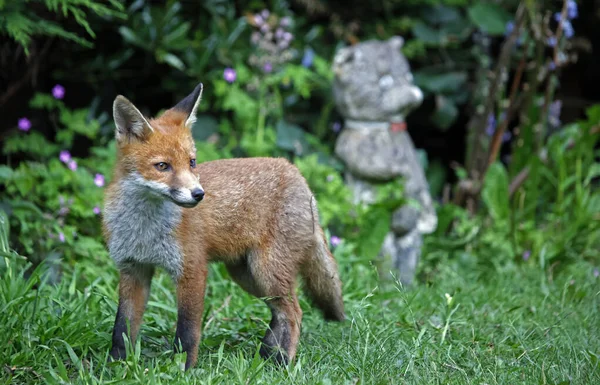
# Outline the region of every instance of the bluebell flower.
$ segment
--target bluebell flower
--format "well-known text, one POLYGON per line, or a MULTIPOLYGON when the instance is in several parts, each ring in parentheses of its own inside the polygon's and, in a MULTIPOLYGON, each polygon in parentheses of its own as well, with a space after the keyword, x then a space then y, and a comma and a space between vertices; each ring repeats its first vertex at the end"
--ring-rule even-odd
POLYGON ((307 68, 311 66, 315 57, 313 48, 307 47, 304 52, 304 53, 301 64, 305 67, 307 68))
POLYGON ((567 18, 571 20, 578 17, 578 10, 577 3, 573 0, 569 0, 567 3, 567 18))
POLYGON ((562 101, 560 100, 556 100, 549 105, 548 114, 548 120, 550 125, 554 128, 558 128, 561 124, 560 117, 562 106, 562 101))
POLYGON ((574 30, 570 21, 568 20, 564 20, 563 23, 563 30, 564 36, 568 39, 574 36, 574 30))
POLYGON ((514 29, 515 23, 514 25, 514 21, 508 21, 505 27, 505 36, 507 36, 511 34, 514 29))
POLYGON ((488 136, 492 136, 494 134, 496 127, 496 119, 494 115, 495 114, 489 114, 488 116, 486 128, 486 133, 488 136))

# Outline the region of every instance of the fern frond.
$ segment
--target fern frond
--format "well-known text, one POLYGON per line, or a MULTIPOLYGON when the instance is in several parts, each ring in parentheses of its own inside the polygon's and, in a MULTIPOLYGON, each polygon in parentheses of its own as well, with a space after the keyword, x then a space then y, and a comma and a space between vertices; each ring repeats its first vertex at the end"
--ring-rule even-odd
POLYGON ((39 17, 32 9, 31 3, 37 3, 44 6, 48 11, 65 18, 73 18, 78 25, 84 28, 87 33, 93 40, 96 36, 88 20, 90 15, 108 18, 114 17, 124 19, 128 16, 124 12, 124 5, 117 0, 100 1, 95 0, 0 0, 0 35, 6 34, 25 49, 25 53, 29 54, 28 48, 32 38, 36 36, 51 36, 69 40, 86 47, 92 47, 93 43, 78 34, 65 30, 59 23, 39 17))

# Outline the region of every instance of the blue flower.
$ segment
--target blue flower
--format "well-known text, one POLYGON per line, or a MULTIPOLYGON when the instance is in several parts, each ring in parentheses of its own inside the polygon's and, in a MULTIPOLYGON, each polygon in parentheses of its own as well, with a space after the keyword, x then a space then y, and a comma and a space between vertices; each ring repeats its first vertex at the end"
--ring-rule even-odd
POLYGON ((493 114, 489 114, 488 116, 486 128, 486 133, 488 136, 492 136, 494 134, 496 127, 496 119, 494 115, 493 114))
POLYGON ((564 36, 568 39, 574 36, 574 30, 570 21, 568 20, 564 20, 563 23, 563 30, 564 36))
POLYGON ((570 21, 568 20, 562 20, 562 16, 560 12, 555 12, 554 17, 555 21, 562 23, 562 27, 564 35, 567 39, 571 38, 574 34, 574 30, 572 25, 570 21))
POLYGON ((513 29, 514 31, 514 25, 515 27, 514 21, 508 21, 505 27, 505 36, 507 36, 512 33, 513 29))
POLYGON ((555 46, 557 41, 555 36, 549 36, 547 40, 547 44, 549 47, 553 47, 555 46))
POLYGON ((302 66, 306 67, 307 68, 311 66, 313 62, 315 54, 314 55, 314 50, 309 47, 305 49, 304 55, 301 62, 302 66))
POLYGON ((555 21, 560 22, 560 21, 562 17, 561 13, 560 12, 556 12, 554 15, 554 17, 555 21))
POLYGON ((550 125, 554 128, 558 128, 561 124, 560 117, 562 106, 562 101, 560 100, 556 100, 549 105, 548 114, 548 120, 550 125))
POLYGON ((571 20, 578 17, 578 10, 577 3, 573 0, 569 0, 567 3, 567 18, 571 20))

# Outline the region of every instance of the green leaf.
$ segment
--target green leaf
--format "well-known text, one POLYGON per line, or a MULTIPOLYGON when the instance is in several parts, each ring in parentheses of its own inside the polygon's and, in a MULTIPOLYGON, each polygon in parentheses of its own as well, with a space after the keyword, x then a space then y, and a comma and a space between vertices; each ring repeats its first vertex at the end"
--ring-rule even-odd
POLYGON ((217 120, 213 117, 209 115, 198 115, 195 123, 192 128, 192 132, 193 136, 196 141, 201 141, 205 140, 211 136, 219 131, 219 124, 217 120))
POLYGON ((434 124, 443 130, 447 130, 456 120, 458 116, 458 109, 451 99, 448 98, 441 95, 437 95, 436 100, 436 109, 434 113, 431 118, 434 124))
POLYGON ((589 185, 593 178, 594 179, 600 177, 600 163, 596 163, 592 164, 585 179, 584 183, 586 186, 589 185))
POLYGON ((500 5, 491 3, 477 3, 467 9, 468 15, 472 22, 481 30, 492 35, 501 35, 505 33, 507 23, 511 18, 510 14, 501 7, 500 5))
POLYGON ((277 124, 276 128, 277 136, 277 141, 276 143, 279 148, 289 151, 293 151, 297 155, 301 155, 305 153, 310 146, 305 137, 305 132, 298 126, 287 122, 281 119, 277 124))
POLYGON ((415 36, 418 39, 425 43, 436 45, 444 45, 447 41, 446 36, 439 30, 437 30, 427 25, 421 21, 417 21, 412 28, 412 32, 415 36))
POLYGON ((180 58, 175 55, 170 53, 166 53, 160 57, 160 60, 165 62, 177 69, 182 71, 186 68, 183 62, 180 58))
POLYGON ((143 39, 139 37, 130 29, 126 27, 122 26, 119 28, 119 32, 124 39, 131 44, 147 50, 149 49, 148 43, 146 43, 143 39))
POLYGON ((5 165, 0 165, 0 181, 4 182, 10 180, 13 174, 13 170, 9 167, 5 165))
POLYGON ((379 253, 385 237, 390 230, 391 225, 392 213, 380 207, 372 207, 366 217, 365 222, 370 224, 362 226, 359 232, 358 239, 360 239, 357 250, 358 255, 365 258, 372 259, 376 258, 379 253))
POLYGON ((441 5, 434 6, 424 7, 422 14, 423 19, 432 24, 443 24, 458 21, 463 21, 459 9, 454 7, 447 6, 441 5))
POLYGON ((428 70, 423 70, 415 73, 414 78, 414 83, 425 91, 432 93, 452 93, 461 88, 465 85, 467 78, 467 74, 464 72, 455 72, 435 73, 428 70))
POLYGON ((508 221, 510 208, 509 204, 508 177, 506 170, 502 164, 497 162, 490 166, 485 176, 484 184, 482 192, 482 198, 487 207, 492 218, 499 222, 508 221))

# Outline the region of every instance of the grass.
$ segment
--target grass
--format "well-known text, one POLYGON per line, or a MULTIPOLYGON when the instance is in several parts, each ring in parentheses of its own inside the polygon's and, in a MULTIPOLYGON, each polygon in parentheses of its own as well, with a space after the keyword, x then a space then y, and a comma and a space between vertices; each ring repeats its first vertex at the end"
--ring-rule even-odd
POLYGON ((341 324, 324 322, 317 311, 310 307, 303 296, 301 304, 305 314, 297 361, 288 367, 279 369, 258 357, 259 342, 267 326, 269 313, 264 303, 247 294, 229 280, 222 266, 213 265, 211 269, 199 363, 187 374, 180 369, 185 358, 170 351, 176 319, 173 283, 161 272, 155 279, 139 340, 126 362, 109 362, 107 358, 117 301, 117 273, 108 256, 102 255, 70 265, 64 262, 61 283, 52 285, 44 281, 42 268, 25 280, 22 260, 5 257, 0 290, 0 384, 50 383, 95 384, 99 383, 190 384, 553 384, 600 384, 600 279, 593 276, 591 267, 583 262, 571 266, 551 279, 539 267, 510 265, 492 274, 463 267, 457 262, 441 265, 434 281, 407 289, 394 285, 379 285, 373 268, 367 263, 344 256, 343 245, 337 252, 342 271, 348 320, 341 324))

